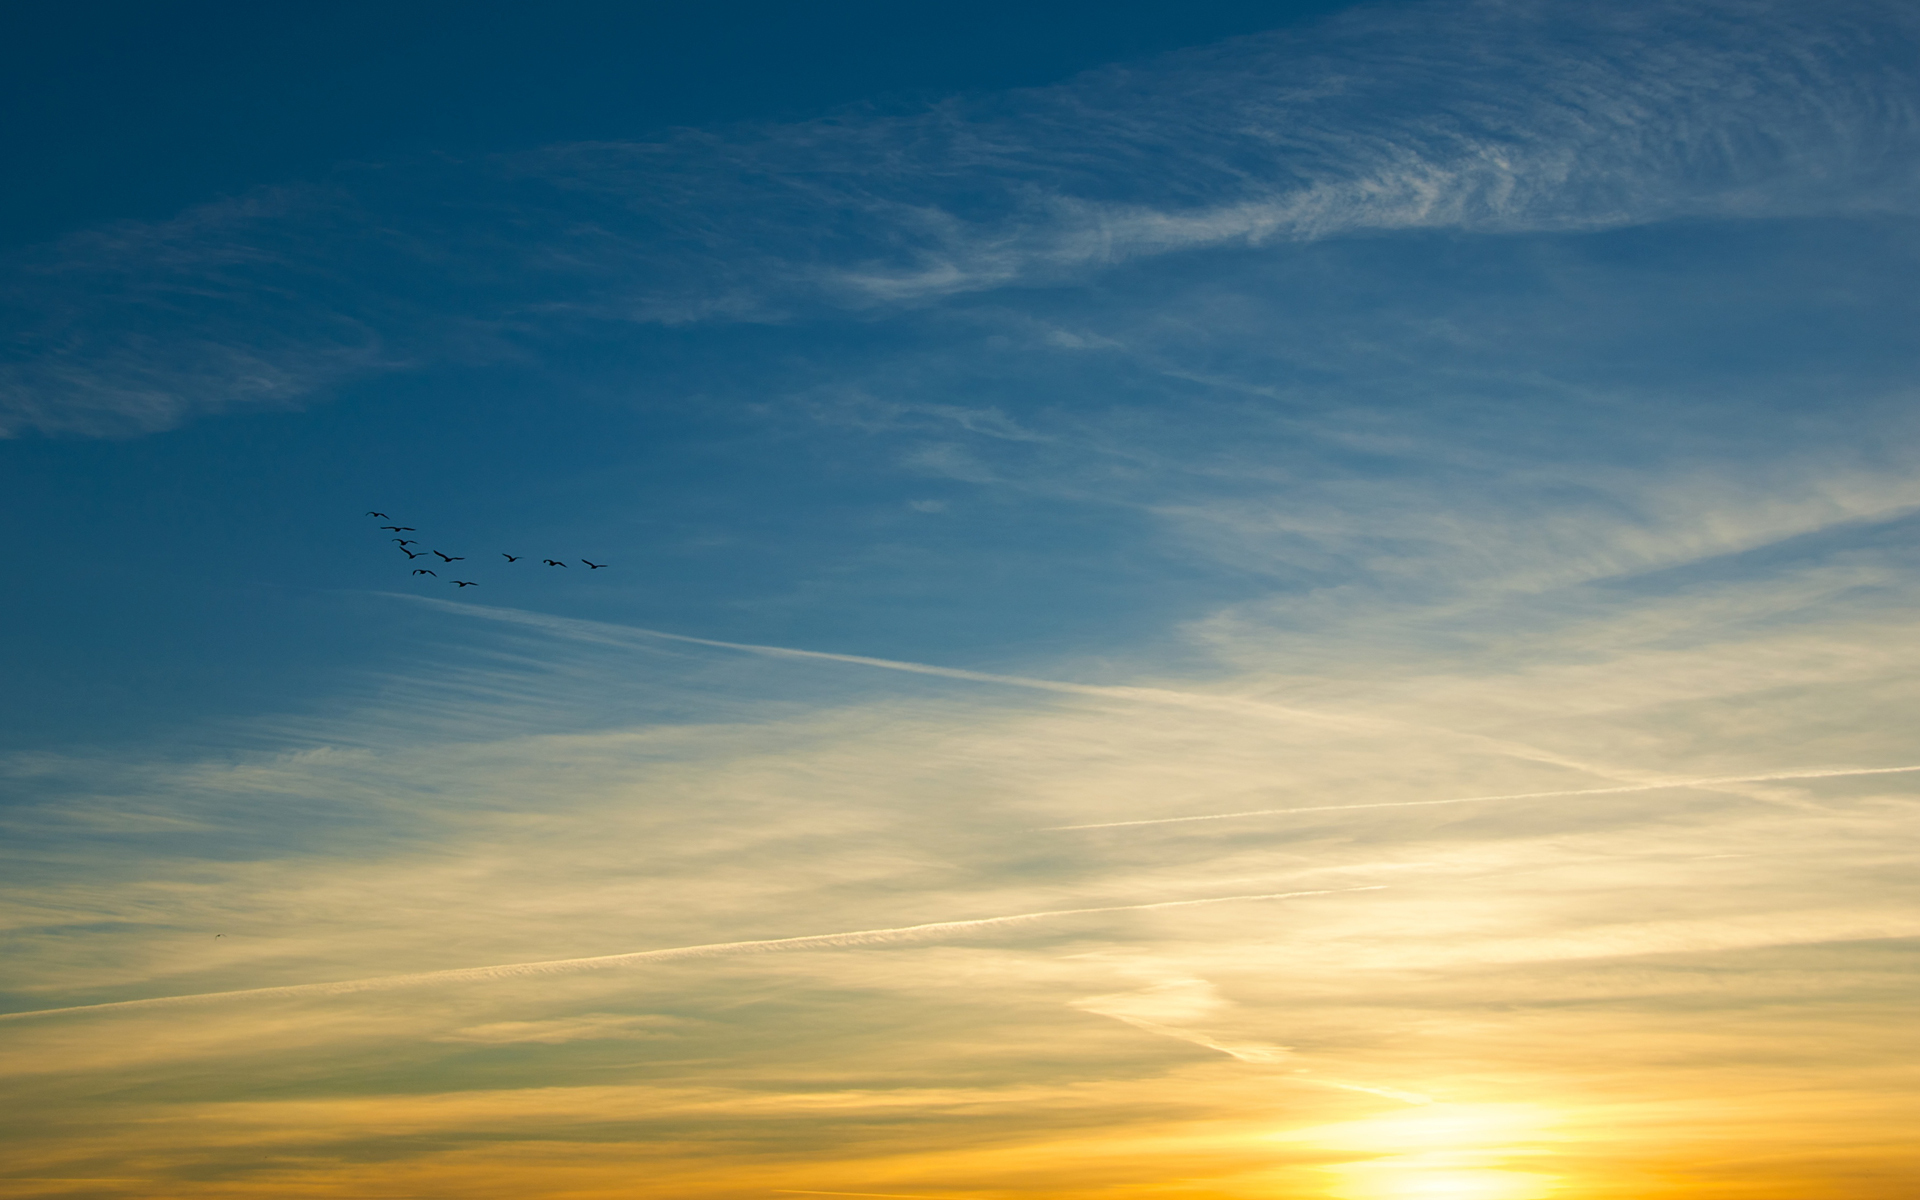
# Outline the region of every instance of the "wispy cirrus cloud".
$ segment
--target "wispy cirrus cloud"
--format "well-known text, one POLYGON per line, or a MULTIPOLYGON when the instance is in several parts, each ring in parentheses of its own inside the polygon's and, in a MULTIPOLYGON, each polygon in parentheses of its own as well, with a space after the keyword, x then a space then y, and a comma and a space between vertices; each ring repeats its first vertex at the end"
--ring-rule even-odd
MULTIPOLYGON (((1202 810, 1248 793, 1418 802, 1478 781, 1541 778, 1549 768, 1406 732, 1407 714, 1641 772, 1778 754, 1889 753, 1905 747, 1908 694, 1874 682, 1885 666, 1832 651, 1870 631, 1841 624, 1594 654, 1604 641, 1576 624, 1559 635, 1583 654, 1509 670, 1498 655, 1406 661, 1394 679, 1332 679, 1261 670, 1235 686, 1285 696, 1339 694, 1343 710, 1381 718, 1345 734, 1067 691, 1008 690, 819 656, 746 658, 764 671, 856 672, 869 696, 803 712, 741 707, 727 724, 503 738, 484 715, 496 690, 474 688, 475 738, 369 748, 147 766, 136 785, 145 802, 213 828, 276 821, 264 805, 352 804, 353 817, 282 846, 206 857, 204 836, 128 849, 68 836, 61 855, 91 869, 29 880, 9 903, 17 1010, 63 999, 108 1006, 10 1022, 11 1070, 61 1088, 260 1055, 314 1080, 404 1061, 416 1090, 379 1098, 376 1121, 314 1099, 239 1103, 216 1087, 145 1102, 128 1154, 153 1130, 191 1119, 203 1128, 160 1171, 305 1147, 345 1153, 379 1130, 415 1129, 487 1161, 493 1130, 530 1119, 562 1143, 591 1136, 574 1114, 651 1111, 776 1155, 788 1134, 847 1113, 972 1114, 1003 1154, 1145 1119, 1219 1120, 1251 1094, 1325 1096, 1313 1113, 1448 1106, 1490 1094, 1489 1072, 1610 1090, 1624 1061, 1708 1053, 1700 1006, 1749 1052, 1787 1005, 1839 1047, 1871 1030, 1885 979, 1873 955, 1913 929, 1898 905, 1904 866, 1886 822, 1911 804, 1911 775, 1768 779, 1678 797, 1626 791, 1541 810, 1485 812, 1429 807, 1302 813, 1276 829, 1197 824, 1035 836, 1059 817, 1202 810), (600 955, 636 945, 675 946, 644 972, 571 970, 554 948, 600 955), (266 991, 173 1006, 112 1000, 239 988, 266 991), (1284 904, 1185 902, 1257 890, 1314 893, 1284 904), (326 983, 445 966, 401 989, 326 983), (874 912, 909 913, 932 924, 875 927, 874 912), (1817 994, 1806 992, 1807 963, 1832 959, 1817 994), (1538 700, 1577 698, 1563 715, 1538 700)), ((632 657, 650 679, 699 668, 561 625, 539 634, 548 656, 632 657)), ((840 1178, 925 1180, 880 1148, 827 1139, 840 1178)), ((51 1102, 20 1127, 46 1147, 82 1148, 51 1102)), ((991 1157, 961 1156, 952 1168, 978 1187, 997 1178, 991 1157)), ((789 1183, 826 1167, 813 1153, 766 1169, 789 1183)), ((1683 598, 1640 601, 1672 625, 1699 611, 1683 598)), ((1721 1080, 1662 1068, 1668 1098, 1721 1080)), ((1855 1134, 1883 1120, 1859 1085, 1855 1134)), ((1597 1146, 1606 1116, 1563 1114, 1597 1146)), ((699 1147, 661 1169, 693 1173, 699 1147)), ((1137 1151, 1168 1170, 1170 1149, 1137 1151)))
POLYGON ((128 434, 165 428, 202 413, 303 403, 356 376, 426 364, 523 355, 585 323, 777 322, 835 310, 872 314, 990 289, 1068 281, 1127 262, 1213 246, 1261 247, 1361 233, 1426 229, 1488 233, 1609 228, 1677 218, 1909 213, 1919 103, 1906 64, 1918 34, 1905 6, 1862 0, 1815 9, 1758 0, 1606 10, 1554 4, 1450 3, 1358 8, 1310 32, 1257 36, 1003 96, 959 99, 903 116, 854 111, 795 125, 682 134, 645 142, 561 146, 522 156, 342 173, 324 186, 280 188, 200 208, 168 222, 98 230, 16 260, 8 298, 20 331, 0 387, 7 433, 128 434))
MULTIPOLYGON (((23 264, 21 302, 41 313, 19 367, 16 429, 115 435, 318 396, 355 374, 506 357, 559 376, 563 339, 590 333, 671 338, 649 388, 743 416, 706 480, 744 512, 796 510, 792 594, 741 598, 752 549, 726 542, 712 603, 666 603, 700 576, 638 546, 565 610, 337 592, 378 620, 403 603, 431 634, 347 691, 170 742, 8 759, 5 1040, 17 1161, 75 1194, 631 1194, 851 1193, 1131 1197, 1149 1179, 1226 1196, 1363 1192, 1395 1169, 1530 1200, 1581 1174, 1636 1195, 1686 1161, 1757 1197, 1906 1195, 1851 1171, 1904 1153, 1911 1067, 1884 1054, 1911 990, 1912 874, 1895 832, 1914 810, 1916 431, 1911 420, 1913 16, 1900 6, 1443 4, 1360 9, 1308 33, 1246 39, 1040 89, 888 113, 367 172, 69 242, 23 264), (856 496, 757 486, 744 446, 755 436, 856 496), (1064 632, 1022 641, 1006 631, 1044 609, 1064 632), (1005 582, 1020 555, 1045 565, 1044 587, 1005 582), (1728 1167, 1729 1144, 1800 1157, 1728 1167), (1459 1162, 1410 1162, 1407 1147, 1444 1146, 1459 1162), (992 636, 946 640, 957 614, 992 636)), ((565 506, 651 520, 664 507, 566 463, 565 506)))

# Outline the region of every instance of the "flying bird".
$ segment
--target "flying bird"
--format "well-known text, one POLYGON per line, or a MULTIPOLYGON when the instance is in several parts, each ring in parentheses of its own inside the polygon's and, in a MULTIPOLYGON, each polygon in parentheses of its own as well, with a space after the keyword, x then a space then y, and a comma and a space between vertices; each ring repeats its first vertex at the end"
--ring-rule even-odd
POLYGON ((365 514, 381 519, 391 519, 388 514, 378 512, 370 511, 365 514))
POLYGON ((610 564, 595 564, 588 560, 581 560, 592 569, 602 569, 610 564))
POLYGON ((401 546, 400 549, 408 556, 410 560, 422 556, 422 554, 410 551, 405 548, 405 546, 401 546))
POLYGON ((457 587, 475 586, 478 584, 473 581, 453 581, 457 587))
POLYGON ((404 547, 405 546, 413 544, 418 544, 418 540, 412 540, 396 538, 390 540, 404 547))
POLYGON ((437 577, 436 572, 428 569, 416 569, 411 573, 414 575, 429 575, 437 577))
POLYGON ((519 556, 515 556, 502 552, 502 555, 510 562, 518 561, 519 556))
POLYGON ((544 561, 546 565, 562 567, 566 567, 568 565, 561 561, 548 559, 544 561))
POLYGON ((442 558, 444 562, 462 561, 464 556, 448 556, 441 552, 437 551, 433 551, 434 554, 442 558))
POLYGON ((398 532, 407 532, 416 531, 411 527, 383 526, 382 529, 398 532))

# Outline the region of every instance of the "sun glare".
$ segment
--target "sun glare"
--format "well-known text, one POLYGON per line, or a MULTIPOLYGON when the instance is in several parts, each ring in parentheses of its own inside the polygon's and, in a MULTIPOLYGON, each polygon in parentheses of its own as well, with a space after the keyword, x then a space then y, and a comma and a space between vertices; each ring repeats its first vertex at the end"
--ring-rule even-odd
POLYGON ((1540 1157, 1551 1121, 1547 1112, 1530 1106, 1441 1104, 1411 1111, 1277 1135, 1277 1140, 1307 1142, 1327 1150, 1353 1154, 1355 1160, 1323 1168, 1333 1179, 1327 1194, 1339 1200, 1540 1200, 1556 1191, 1556 1177, 1531 1171, 1503 1169, 1510 1159, 1540 1157))
POLYGON ((1338 1182, 1329 1194, 1342 1200, 1540 1200, 1555 1191, 1554 1178, 1533 1173, 1480 1169, 1459 1170, 1427 1167, 1413 1162, 1389 1162, 1347 1165, 1331 1169, 1338 1182))

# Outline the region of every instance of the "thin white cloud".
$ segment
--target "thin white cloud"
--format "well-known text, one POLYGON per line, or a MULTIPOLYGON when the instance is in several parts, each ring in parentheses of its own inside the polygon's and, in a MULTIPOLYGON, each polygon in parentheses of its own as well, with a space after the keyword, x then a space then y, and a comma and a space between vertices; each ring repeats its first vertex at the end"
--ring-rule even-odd
POLYGON ((1275 808, 1224 813, 1047 827, 1047 831, 1060 831, 1148 826, 1266 816, 1386 808, 1404 808, 1533 799, 1612 795, 1672 789, 1720 787, 1731 784, 1908 773, 1920 770, 1920 765, 1878 768, 1846 768, 1699 778, 1591 789, 1580 789, 1360 804, 1275 808))
MULTIPOLYGON (((1325 1178, 1271 1161, 1275 1130, 1431 1096, 1538 1100, 1670 1131, 1687 1104, 1724 1122, 1729 1092, 1835 1096, 1846 1156, 1886 1095, 1885 1035, 1911 985, 1890 951, 1916 929, 1901 839, 1917 776, 1915 759, 1920 590, 1901 525, 1917 504, 1902 359, 1808 353, 1799 374, 1744 353, 1799 319, 1785 298, 1844 296, 1822 314, 1850 330, 1905 281, 1885 260, 1790 287, 1819 246, 1758 275, 1687 266, 1685 295, 1634 267, 1566 269, 1569 238, 1429 250, 1448 239, 1396 239, 1391 269, 1368 270, 1361 238, 1307 254, 1303 241, 1369 231, 1587 229, 1670 217, 1907 211, 1911 14, 1886 6, 1714 2, 1703 5, 1462 4, 1367 11, 1312 35, 1250 41, 918 117, 533 155, 514 164, 558 185, 581 242, 530 229, 544 283, 481 297, 451 319, 734 321, 831 310, 924 315, 912 344, 796 369, 792 408, 880 440, 876 459, 946 474, 939 493, 1132 515, 1124 553, 1164 553, 1130 580, 1235 572, 1233 587, 1160 610, 1197 617, 1165 636, 993 671, 699 637, 452 602, 422 602, 487 625, 469 650, 321 718, 278 717, 229 754, 22 759, 1 914, 15 986, 6 1069, 96 1097, 125 1084, 152 1100, 45 1107, 86 1134, 22 1135, 36 1173, 209 1176, 224 1163, 326 1162, 340 1191, 488 1159, 490 1142, 538 1129, 559 1159, 606 1161, 608 1120, 679 1122, 654 1143, 655 1186, 674 1195, 730 1195, 768 1180, 798 1189, 1122 1191, 1154 1176, 1112 1156, 1140 1128, 1168 1136, 1177 1178, 1227 1194, 1306 1193, 1325 1178), (1001 1163, 858 1148, 799 1121, 962 1114, 1001 1163), (1136 269, 1125 287, 927 313, 966 290, 1088 277, 1136 269), (1722 321, 1749 332, 1675 371, 1657 361, 1660 325, 1685 342, 1722 321), (263 1102, 236 1064, 265 1064, 330 1096, 263 1102), (1415 278, 1541 256, 1485 292, 1415 278), (1167 1112, 1241 1123, 1215 1142, 1166 1134, 1167 1112), (749 1183, 682 1185, 693 1171, 777 1158, 749 1183), (368 1094, 368 1063, 445 1091, 368 1094), (608 215, 667 216, 671 254, 608 215), (1035 831, 1135 826, 1180 836, 1036 836, 1035 831), (1066 896, 1199 898, 1060 910, 1066 896), (1185 285, 1180 251, 1231 246, 1185 285), (1244 1176, 1194 1175, 1251 1143, 1244 1176), (695 1125, 727 1141, 675 1153, 695 1125), (992 1177, 1011 1159, 1058 1176, 992 1177)), ((365 311, 358 283, 275 322, 341 331, 304 383, 217 352, 252 336, 244 320, 217 318, 181 362, 107 354, 118 320, 53 304, 46 343, 99 371, 20 401, 43 428, 150 428, 223 405, 292 403, 344 372, 422 360, 421 312, 365 311), (157 362, 138 404, 113 390, 157 362)), ((71 254, 129 263, 129 307, 213 273, 234 313, 269 275, 294 285, 341 240, 266 254, 321 217, 234 213, 227 259, 210 221, 71 254)), ((1664 257, 1686 238, 1668 234, 1586 248, 1664 257)))
POLYGON ((1374 1095, 1414 1105, 1430 1104, 1434 1098, 1422 1093, 1377 1085, 1367 1085, 1321 1078, 1310 1067, 1299 1065, 1299 1057, 1291 1047, 1241 1039, 1226 1039, 1193 1027, 1191 1021, 1218 1014, 1231 1007, 1210 982, 1196 977, 1174 975, 1140 991, 1079 998, 1069 1003, 1071 1008, 1104 1016, 1153 1035, 1174 1039, 1215 1051, 1241 1062, 1264 1066, 1286 1064, 1295 1082, 1374 1095))
MULTIPOLYGON (((533 736, 443 733, 412 742, 146 767, 86 793, 225 824, 267 823, 345 796, 351 820, 224 861, 70 835, 57 868, 8 909, 22 1004, 242 990, 242 997, 134 1005, 4 1023, 8 1073, 90 1081, 225 1078, 211 1066, 254 1061, 349 1074, 398 1062, 441 1091, 262 1104, 255 1096, 157 1100, 112 1127, 101 1175, 163 1136, 193 1165, 275 1153, 331 1154, 404 1128, 481 1157, 502 1129, 553 1135, 619 1118, 724 1129, 733 1146, 785 1148, 851 1113, 967 1114, 994 1148, 1026 1146, 1032 1124, 1111 1137, 1139 1112, 1258 1115, 1256 1138, 1341 1114, 1432 1112, 1415 1097, 1467 1102, 1654 1081, 1661 1105, 1723 1102, 1725 1077, 1695 1063, 1764 1063, 1783 1046, 1865 1046, 1899 984, 1889 940, 1913 929, 1896 821, 1911 809, 1913 772, 1725 785, 1755 792, 1625 793, 1569 804, 1342 813, 1284 830, 1197 824, 1188 838, 1034 838, 1032 827, 1242 807, 1235 796, 1286 794, 1389 801, 1553 790, 1555 768, 1406 732, 1430 719, 1645 774, 1652 781, 1788 774, 1778 763, 1892 762, 1911 757, 1916 640, 1895 612, 1838 610, 1797 574, 1748 573, 1676 594, 1632 592, 1600 611, 1551 609, 1524 631, 1480 630, 1475 641, 1369 643, 1378 620, 1339 633, 1307 670, 1249 632, 1228 643, 1241 669, 1205 685, 1381 721, 1350 732, 1169 702, 1010 704, 1001 684, 914 691, 886 667, 667 641, 592 623, 562 629, 515 622, 518 653, 553 658, 554 705, 571 710, 574 658, 595 657, 631 689, 675 687, 675 674, 738 655, 732 686, 752 697, 789 671, 865 680, 820 706, 733 711, 732 723, 533 736), (1069 896, 1222 898, 1390 882, 1390 889, 1277 905, 1217 903, 1025 924, 870 924, 873 912, 1043 914, 1069 896), (692 1015, 669 1038, 605 1037, 581 1013, 692 1015), (885 954, 834 950, 849 934, 736 945, 735 931, 801 927, 876 937, 885 954), (603 947, 677 950, 670 969, 593 970, 603 947), (461 961, 503 964, 484 984, 418 968, 461 961), (1788 625, 1730 617, 1771 603, 1814 610, 1788 625), (316 979, 376 982, 349 992, 252 990, 316 979), (963 1075, 1022 1079, 1017 1095, 952 1086, 963 1075), (511 1083, 482 1096, 459 1086, 475 1064, 511 1083), (1144 995, 1175 976, 1218 983, 1144 995)), ((788 1186, 912 1192, 928 1178, 896 1164, 855 1173, 840 1143, 767 1172, 788 1186)), ((1848 1049, 1818 1064, 1795 1052, 1780 1072, 1863 1104, 1872 1092, 1848 1049)), ((502 687, 477 676, 471 706, 481 716, 502 687)))
POLYGON ((658 1014, 586 1013, 579 1016, 539 1020, 493 1022, 459 1028, 438 1037, 440 1041, 486 1045, 542 1044, 551 1045, 587 1040, 619 1040, 671 1038, 677 1027, 687 1024, 684 1019, 658 1014))
POLYGON ((516 978, 613 969, 686 959, 817 949, 837 949, 941 939, 1012 925, 1070 916, 1168 909, 1217 904, 1277 900, 1375 890, 1385 885, 1366 885, 1358 887, 1212 897, 1195 899, 1043 911, 984 918, 783 938, 708 944, 580 958, 517 963, 343 981, 152 998, 0 1014, 0 1020, 226 1000, 334 996, 441 984, 484 983, 516 978))
POLYGON ((1397 734, 1437 739, 1495 755, 1542 763, 1605 777, 1630 777, 1634 772, 1594 763, 1537 746, 1476 733, 1376 716, 1312 710, 1229 694, 1214 694, 1134 685, 1096 685, 953 668, 895 660, 773 646, 720 641, 640 628, 404 594, 387 594, 393 597, 472 616, 531 625, 585 640, 630 644, 634 638, 666 640, 748 652, 772 657, 838 663, 1134 703, 1180 707, 1245 718, 1282 721, 1351 734, 1397 734))
POLYGON ((9 298, 27 332, 0 380, 0 433, 122 434, 162 429, 207 412, 304 403, 352 376, 439 361, 526 355, 525 330, 561 332, 577 321, 779 321, 798 311, 896 309, 973 291, 1081 278, 1119 264, 1212 246, 1262 247, 1384 230, 1452 229, 1486 233, 1607 228, 1676 218, 1909 213, 1920 117, 1909 61, 1919 37, 1910 7, 1887 0, 1840 0, 1817 7, 1752 0, 1608 6, 1485 2, 1362 7, 1309 32, 1255 37, 1098 72, 1052 87, 949 102, 910 116, 841 115, 815 122, 639 142, 562 146, 502 161, 420 164, 324 189, 271 189, 151 225, 121 225, 41 251, 17 263, 9 298), (510 227, 484 197, 514 195, 510 227))

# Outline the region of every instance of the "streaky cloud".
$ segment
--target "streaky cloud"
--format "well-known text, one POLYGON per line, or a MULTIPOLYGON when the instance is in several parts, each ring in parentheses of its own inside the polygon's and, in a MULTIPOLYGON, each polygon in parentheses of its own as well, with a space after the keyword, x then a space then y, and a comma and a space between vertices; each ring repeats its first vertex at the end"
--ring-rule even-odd
POLYGON ((573 638, 631 645, 638 639, 654 639, 740 651, 767 657, 835 663, 1074 695, 1201 708, 1269 718, 1280 717, 1325 726, 1372 732, 1391 725, 1373 718, 1325 713, 1233 697, 1153 687, 1087 684, 1027 676, 985 672, 915 662, 770 645, 723 641, 633 626, 560 617, 510 608, 476 605, 402 593, 382 593, 387 596, 476 617, 532 626, 573 638))
POLYGON ((805 314, 892 311, 995 288, 1072 282, 1124 262, 1212 246, 1259 246, 1406 229, 1492 233, 1602 229, 1688 217, 1912 214, 1920 90, 1912 70, 1920 18, 1893 0, 1837 0, 1817 7, 1755 0, 1610 6, 1483 1, 1363 6, 1306 33, 1265 34, 1090 73, 1056 86, 952 100, 904 115, 851 110, 808 122, 557 146, 533 153, 391 165, 203 206, 166 222, 114 225, 21 256, 0 296, 23 332, 0 376, 0 436, 29 430, 95 436, 159 431, 205 413, 306 403, 357 375, 524 355, 533 338, 630 323, 783 322, 805 314))
POLYGON ((1352 713, 1331 713, 1237 696, 1133 685, 1100 685, 977 671, 889 659, 702 638, 644 628, 397 593, 379 593, 390 598, 409 601, 467 615, 537 627, 568 637, 608 644, 633 645, 639 639, 654 639, 709 646, 772 657, 837 663, 1133 703, 1157 704, 1263 720, 1278 720, 1361 734, 1402 734, 1436 737, 1494 755, 1541 763, 1610 778, 1631 778, 1645 773, 1593 763, 1528 744, 1440 726, 1352 713))
POLYGON ((1169 909, 1227 903, 1278 900, 1384 889, 1388 885, 1366 885, 1349 888, 1254 894, 1032 912, 984 918, 783 938, 718 943, 568 959, 535 961, 321 983, 303 984, 150 998, 0 1014, 0 1021, 88 1012, 100 1012, 239 999, 263 999, 347 995, 450 983, 481 983, 521 977, 559 975, 690 959, 820 949, 839 949, 930 940, 1016 924, 1070 916, 1169 909))
POLYGON ((1044 827, 1044 832, 1150 826, 1303 813, 1433 806, 1529 799, 1609 795, 1684 788, 1706 788, 1743 783, 1898 774, 1920 771, 1920 765, 1878 768, 1842 768, 1732 776, 1706 777, 1637 784, 1606 788, 1558 790, 1426 800, 1248 810, 1225 813, 1044 827))

